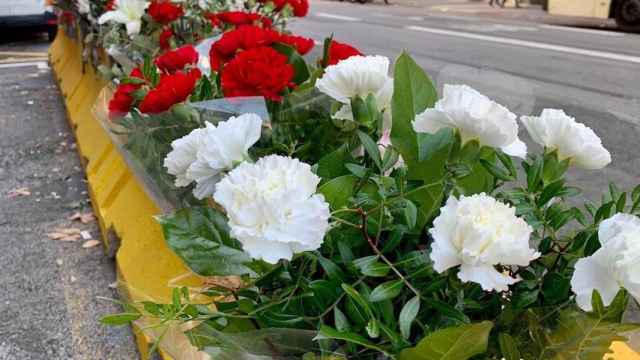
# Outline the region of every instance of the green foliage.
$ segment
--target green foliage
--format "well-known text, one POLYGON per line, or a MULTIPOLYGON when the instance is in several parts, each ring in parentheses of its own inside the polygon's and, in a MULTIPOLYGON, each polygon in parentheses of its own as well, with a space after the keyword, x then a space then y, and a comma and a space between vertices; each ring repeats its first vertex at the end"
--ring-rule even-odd
MULTIPOLYGON (((254 158, 275 153, 295 157, 310 164, 321 180, 317 192, 323 195, 331 210, 330 228, 320 249, 296 254, 292 259, 272 265, 252 260, 229 234, 226 215, 216 205, 184 200, 193 207, 159 218, 168 246, 195 272, 204 276, 239 275, 240 289, 217 284, 205 289, 214 306, 190 304, 188 294, 177 292, 171 304, 142 303, 134 310, 104 318, 104 322, 115 325, 127 323, 143 315, 162 321, 197 321, 199 325, 188 332, 191 342, 216 358, 237 359, 248 353, 276 358, 285 355, 313 359, 307 352, 359 360, 375 359, 381 354, 397 360, 448 359, 590 359, 601 358, 611 341, 622 339, 620 333, 635 326, 619 324, 628 296, 623 291, 607 309, 595 294, 593 315, 575 310, 570 281, 577 259, 594 253, 600 246, 597 234, 598 224, 618 212, 637 212, 640 208, 640 186, 627 193, 612 186, 599 204, 588 204, 582 209, 568 204, 580 191, 566 183, 565 174, 570 160, 560 160, 554 151, 516 162, 500 150, 482 146, 476 139, 464 143, 455 129, 443 129, 434 134, 415 134, 412 123, 416 115, 435 104, 438 95, 429 77, 405 52, 395 61, 391 145, 379 145, 387 109, 380 111, 374 95, 349 99, 354 121, 330 118, 339 106, 313 90, 315 81, 325 70, 307 65, 291 47, 280 43, 276 47, 296 69, 296 89, 287 93, 282 102, 267 102, 271 122, 251 154, 254 158), (438 211, 450 196, 469 195, 485 192, 508 204, 534 229, 530 242, 542 255, 527 266, 495 266, 498 270, 520 279, 504 293, 486 292, 477 284, 459 280, 456 269, 437 274, 429 254, 433 239, 429 231, 438 211)), ((200 119, 188 105, 177 105, 170 111, 171 119, 182 121, 177 126, 162 116, 150 118, 137 114, 123 123, 129 132, 129 147, 152 167, 160 167, 160 156, 167 153, 169 141, 199 126, 200 119), (157 132, 148 129, 152 120, 161 124, 157 132)), ((192 100, 221 96, 215 79, 201 79, 192 100)), ((323 65, 327 65, 326 41, 323 65)))
POLYGON ((632 331, 640 328, 639 324, 619 324, 620 317, 626 306, 627 300, 626 294, 620 293, 609 307, 605 308, 598 293, 594 290, 593 301, 594 312, 589 314, 578 310, 570 309, 561 312, 557 326, 548 336, 548 343, 543 353, 549 357, 557 360, 570 359, 599 360, 609 351, 610 346, 613 341, 624 341, 628 340, 621 333, 632 331))
POLYGON ((158 217, 168 246, 195 272, 203 276, 255 274, 251 267, 252 259, 242 250, 238 242, 230 237, 226 217, 215 209, 207 207, 192 207, 192 208, 180 210, 170 215, 158 217))
POLYGON ((277 43, 272 45, 273 48, 284 55, 288 58, 290 64, 294 66, 295 74, 293 80, 293 82, 297 84, 301 84, 305 82, 310 76, 310 72, 308 66, 304 60, 297 52, 294 48, 288 45, 281 43, 277 43))
POLYGON ((420 153, 417 136, 412 126, 415 115, 434 105, 437 99, 437 92, 428 76, 420 66, 406 53, 402 53, 395 62, 394 73, 394 91, 392 99, 392 115, 393 119, 391 135, 391 139, 394 146, 402 156, 409 168, 409 178, 419 180, 434 179, 432 172, 438 173, 438 158, 434 155, 430 156, 431 162, 420 161, 420 153))
POLYGON ((487 348, 489 334, 493 326, 488 320, 480 323, 464 325, 456 327, 447 328, 436 331, 430 334, 419 342, 415 347, 403 350, 399 356, 399 360, 465 360, 485 352, 487 348))

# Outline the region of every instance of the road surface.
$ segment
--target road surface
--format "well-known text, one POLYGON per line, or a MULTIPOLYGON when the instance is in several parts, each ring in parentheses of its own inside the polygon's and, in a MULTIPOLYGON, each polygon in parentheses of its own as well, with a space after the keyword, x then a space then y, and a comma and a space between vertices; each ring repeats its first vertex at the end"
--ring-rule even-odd
MULTIPOLYGON (((571 171, 570 177, 583 187, 587 198, 597 199, 610 180, 624 187, 631 187, 640 182, 640 157, 637 149, 640 120, 640 35, 593 29, 563 27, 541 24, 466 16, 452 16, 409 7, 372 5, 317 0, 313 2, 309 16, 292 22, 288 28, 298 34, 308 36, 320 41, 333 32, 336 40, 351 43, 367 54, 379 54, 394 58, 403 50, 407 50, 435 81, 441 89, 443 83, 467 83, 519 114, 539 114, 543 108, 561 108, 595 130, 603 139, 604 145, 612 152, 613 164, 601 171, 571 171)), ((530 146, 530 141, 521 128, 521 135, 530 146)))
POLYGON ((49 239, 46 234, 58 228, 78 228, 86 232, 86 236, 99 239, 100 234, 95 220, 85 224, 68 219, 75 212, 87 212, 91 210, 84 175, 75 147, 75 140, 67 122, 62 98, 46 60, 46 51, 49 45, 45 36, 23 31, 5 35, 0 42, 0 266, 0 360, 131 360, 139 358, 129 327, 109 328, 98 323, 99 316, 122 311, 110 301, 100 301, 97 297, 118 298, 117 293, 110 285, 116 280, 114 261, 106 257, 101 246, 82 248, 85 240, 63 241, 49 239))

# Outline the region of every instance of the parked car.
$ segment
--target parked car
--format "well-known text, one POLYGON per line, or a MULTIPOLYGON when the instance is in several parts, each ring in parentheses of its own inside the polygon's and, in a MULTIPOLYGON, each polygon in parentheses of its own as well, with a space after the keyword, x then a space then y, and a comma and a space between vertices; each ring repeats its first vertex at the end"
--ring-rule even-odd
POLYGON ((41 29, 47 32, 49 40, 52 42, 56 34, 57 20, 52 3, 53 0, 0 0, 0 26, 5 32, 7 28, 26 28, 41 29))

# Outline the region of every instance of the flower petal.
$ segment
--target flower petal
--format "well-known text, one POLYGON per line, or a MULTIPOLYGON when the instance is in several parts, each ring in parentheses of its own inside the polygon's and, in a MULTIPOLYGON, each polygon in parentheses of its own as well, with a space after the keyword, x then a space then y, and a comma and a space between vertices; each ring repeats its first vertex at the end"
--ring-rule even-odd
POLYGON ((526 158, 527 151, 527 147, 526 144, 519 139, 516 139, 512 144, 505 146, 504 146, 500 149, 506 154, 511 156, 518 157, 524 159, 526 158))
POLYGON ((575 270, 571 282, 572 291, 576 294, 576 301, 579 307, 587 312, 592 310, 591 301, 593 290, 597 290, 601 296, 605 306, 610 304, 620 288, 615 278, 611 277, 609 270, 602 262, 605 255, 602 248, 592 255, 592 256, 580 259, 575 263, 575 270))
POLYGON ((478 265, 478 266, 463 264, 458 273, 458 278, 464 282, 474 282, 480 284, 483 290, 487 291, 491 291, 495 290, 500 292, 507 291, 509 286, 519 281, 519 280, 498 272, 492 265, 478 265))

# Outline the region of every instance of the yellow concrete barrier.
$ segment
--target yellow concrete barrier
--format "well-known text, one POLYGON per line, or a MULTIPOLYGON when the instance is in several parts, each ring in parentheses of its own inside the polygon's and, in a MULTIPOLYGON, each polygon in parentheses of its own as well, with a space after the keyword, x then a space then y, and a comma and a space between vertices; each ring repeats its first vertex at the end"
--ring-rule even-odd
MULTIPOLYGON (((106 84, 91 66, 83 65, 80 46, 60 30, 57 37, 50 47, 49 58, 65 100, 69 122, 75 132, 78 150, 86 170, 91 200, 108 252, 115 252, 121 293, 126 298, 134 301, 151 300, 158 302, 170 302, 172 289, 169 285, 171 280, 190 272, 178 257, 166 246, 160 226, 153 217, 161 212, 145 192, 142 185, 129 168, 107 133, 92 114, 92 108, 101 90, 106 84)), ((147 359, 150 340, 140 331, 135 331, 142 359, 147 359)), ((186 285, 201 286, 197 279, 192 276, 186 285)), ((171 359, 168 355, 162 353, 164 359, 171 359)))
MULTIPOLYGON (((171 282, 191 272, 166 245, 160 226, 153 217, 161 212, 144 190, 142 184, 133 173, 103 127, 93 115, 91 110, 101 90, 106 84, 96 73, 91 66, 83 66, 80 47, 75 40, 69 38, 63 31, 59 31, 55 41, 50 46, 49 58, 65 100, 69 122, 75 132, 79 152, 86 170, 91 200, 107 251, 116 254, 120 293, 126 298, 134 301, 149 300, 167 303, 171 302, 171 282)), ((640 356, 625 344, 619 342, 612 345, 614 355, 606 358, 617 360, 640 360, 640 356)), ((142 360, 148 359, 149 339, 141 332, 134 329, 142 360)), ((180 284, 195 287, 203 285, 196 276, 188 276, 180 284)), ((171 359, 168 355, 161 352, 163 359, 171 359)))

